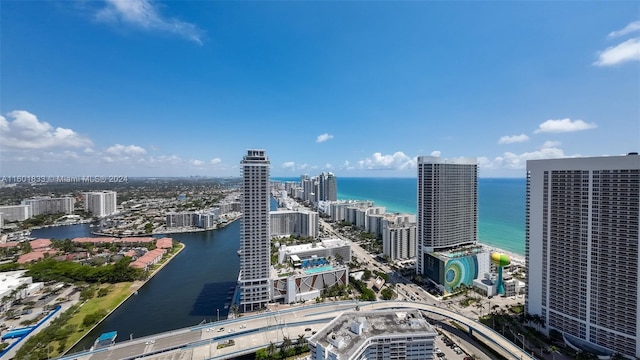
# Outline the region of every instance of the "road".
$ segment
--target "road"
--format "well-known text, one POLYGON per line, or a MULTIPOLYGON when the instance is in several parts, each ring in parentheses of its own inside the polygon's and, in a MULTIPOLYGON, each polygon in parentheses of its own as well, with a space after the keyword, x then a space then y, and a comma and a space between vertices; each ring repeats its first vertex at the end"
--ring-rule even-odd
POLYGON ((357 305, 361 310, 392 309, 410 308, 422 310, 428 318, 433 315, 456 321, 464 328, 469 328, 477 334, 487 337, 485 343, 495 348, 509 359, 532 359, 531 356, 493 330, 476 321, 449 310, 422 303, 398 301, 358 302, 349 301, 302 306, 267 312, 235 319, 205 324, 139 339, 118 343, 108 348, 86 353, 72 354, 61 359, 94 360, 131 359, 139 358, 152 359, 224 359, 254 352, 258 349, 268 346, 270 342, 279 344, 285 336, 295 341, 300 334, 309 337, 315 331, 317 331, 343 311, 353 311, 357 305), (219 345, 230 339, 234 339, 235 345, 217 349, 219 345))

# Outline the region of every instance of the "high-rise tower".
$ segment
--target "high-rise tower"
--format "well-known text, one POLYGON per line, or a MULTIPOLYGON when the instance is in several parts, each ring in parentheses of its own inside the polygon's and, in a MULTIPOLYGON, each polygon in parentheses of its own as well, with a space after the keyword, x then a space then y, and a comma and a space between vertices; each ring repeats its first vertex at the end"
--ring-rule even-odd
POLYGON ((104 217, 116 213, 117 209, 117 193, 114 191, 101 191, 97 192, 89 192, 84 194, 85 211, 97 217, 104 217))
POLYGON ((332 201, 336 201, 337 199, 337 179, 335 175, 333 173, 329 172, 326 176, 324 182, 325 180, 325 189, 326 189, 324 198, 321 200, 332 201))
POLYGON ((640 357, 640 289, 638 285, 640 234, 639 230, 640 214, 640 156, 631 154, 625 156, 532 160, 527 162, 526 237, 527 284, 526 307, 528 314, 541 316, 546 325, 546 332, 552 329, 562 333, 567 340, 575 344, 589 343, 589 348, 601 347, 631 358, 640 357))
POLYGON ((242 181, 241 210, 243 214, 240 229, 240 271, 238 281, 240 289, 240 296, 239 303, 241 311, 254 311, 262 308, 272 299, 272 290, 270 278, 270 200, 269 183, 270 163, 264 150, 249 149, 241 162, 242 181))
POLYGON ((447 250, 458 246, 475 243, 477 236, 477 163, 475 158, 444 159, 430 156, 422 156, 418 158, 417 193, 417 245, 417 274, 424 274, 429 265, 424 263, 430 259, 426 254, 436 251, 447 250))

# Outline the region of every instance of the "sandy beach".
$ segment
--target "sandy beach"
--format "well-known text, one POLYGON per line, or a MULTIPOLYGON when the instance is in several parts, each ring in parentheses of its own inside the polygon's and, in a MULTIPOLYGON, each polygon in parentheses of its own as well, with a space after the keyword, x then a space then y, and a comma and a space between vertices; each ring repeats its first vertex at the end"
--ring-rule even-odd
POLYGON ((525 256, 524 256, 500 249, 486 244, 481 243, 477 243, 480 245, 485 249, 488 251, 493 252, 503 253, 507 255, 508 255, 511 260, 511 263, 517 265, 524 266, 526 265, 526 261, 525 256))

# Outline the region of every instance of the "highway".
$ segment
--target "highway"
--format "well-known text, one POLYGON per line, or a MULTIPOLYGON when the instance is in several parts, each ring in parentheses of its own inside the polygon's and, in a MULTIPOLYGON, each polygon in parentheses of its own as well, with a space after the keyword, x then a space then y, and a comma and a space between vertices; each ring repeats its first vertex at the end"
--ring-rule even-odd
POLYGON ((226 359, 254 352, 258 349, 268 346, 270 342, 280 344, 285 336, 295 342, 299 335, 309 337, 342 312, 355 310, 356 306, 363 310, 388 309, 418 309, 423 311, 427 317, 440 317, 454 320, 477 336, 480 340, 508 359, 521 360, 534 358, 501 335, 477 321, 448 310, 424 303, 396 301, 359 302, 348 301, 299 306, 200 325, 118 343, 107 348, 64 356, 58 359, 72 360, 160 359, 164 360, 175 359, 226 359), (218 348, 219 344, 223 344, 229 340, 234 340, 234 346, 218 348))

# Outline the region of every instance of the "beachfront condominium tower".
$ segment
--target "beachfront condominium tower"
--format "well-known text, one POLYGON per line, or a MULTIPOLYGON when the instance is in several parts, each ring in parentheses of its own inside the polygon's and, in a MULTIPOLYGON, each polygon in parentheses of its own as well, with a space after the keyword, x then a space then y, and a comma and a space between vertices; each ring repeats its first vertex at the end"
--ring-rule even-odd
POLYGON ((324 195, 321 200, 328 201, 337 201, 337 178, 333 173, 329 172, 327 174, 323 173, 322 174, 323 181, 324 195))
POLYGON ((430 156, 419 156, 417 166, 418 171, 417 178, 417 256, 416 266, 418 274, 424 274, 426 268, 431 267, 426 262, 433 258, 427 254, 437 251, 449 250, 459 246, 476 243, 477 233, 477 162, 475 158, 464 158, 446 159, 430 156))
POLYGON ((545 331, 556 330, 563 334, 566 340, 584 349, 598 347, 605 352, 621 354, 629 358, 640 358, 640 289, 638 285, 639 265, 639 250, 640 156, 632 154, 623 156, 532 160, 527 162, 526 235, 527 286, 526 313, 541 316, 546 325, 545 331))
POLYGON ((270 163, 263 149, 249 149, 241 162, 242 182, 241 209, 242 215, 240 230, 240 250, 239 297, 240 311, 253 311, 261 309, 271 300, 270 261, 270 199, 269 182, 270 163))

